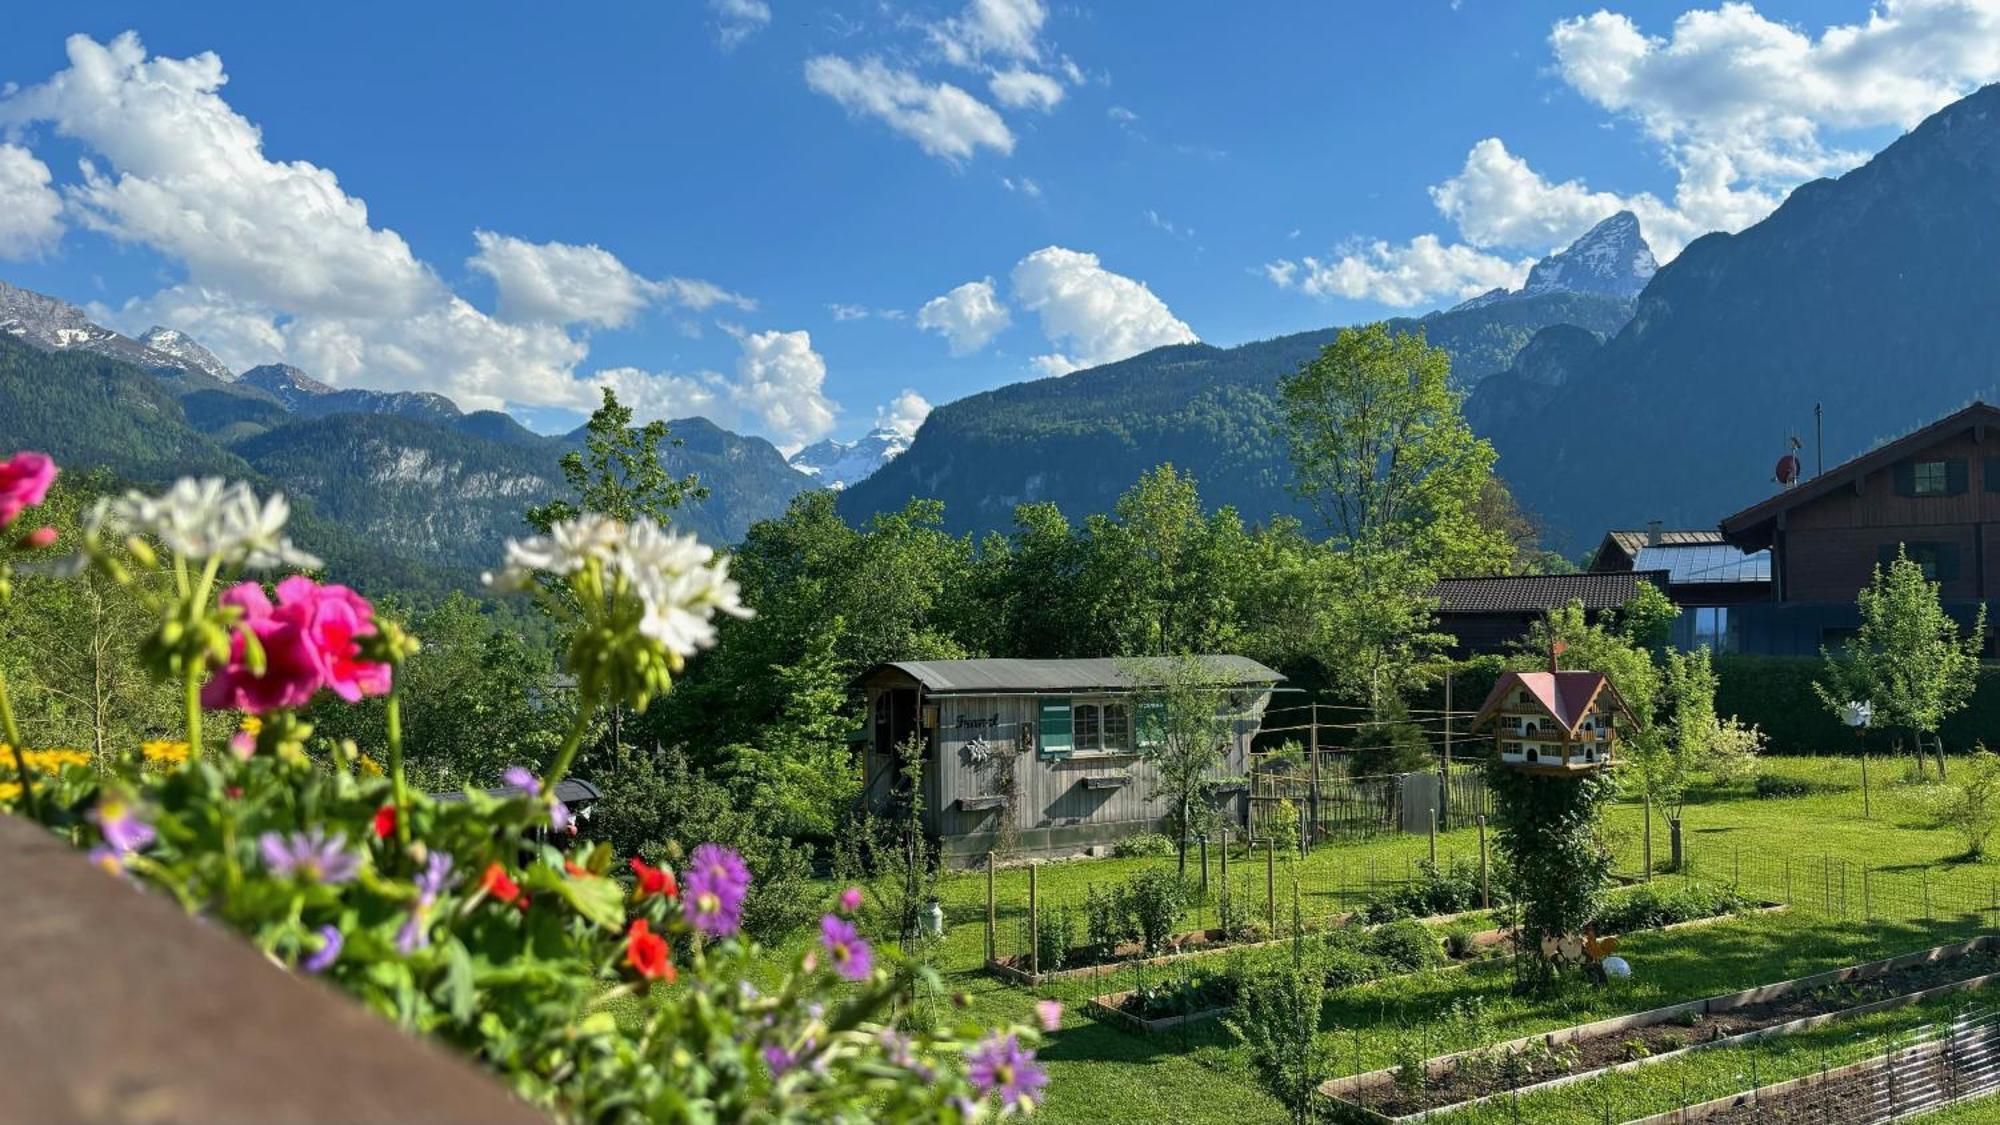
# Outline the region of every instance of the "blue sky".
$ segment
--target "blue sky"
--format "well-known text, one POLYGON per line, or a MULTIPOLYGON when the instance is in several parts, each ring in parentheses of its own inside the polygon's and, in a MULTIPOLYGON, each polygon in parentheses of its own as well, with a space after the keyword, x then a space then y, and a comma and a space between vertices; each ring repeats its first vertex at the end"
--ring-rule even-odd
POLYGON ((825 435, 845 437, 972 392, 1197 336, 1217 345, 1446 305, 1524 273, 1526 264, 1621 206, 1636 209, 1663 259, 1700 232, 1754 223, 1803 178, 1840 172, 1949 99, 2000 76, 1992 5, 1942 0, 1735 5, 1434 2, 1295 4, 685 1, 545 6, 532 17, 414 4, 14 4, 0 51, 0 278, 77 301, 128 332, 158 321, 187 329, 237 364, 286 359, 336 384, 443 390, 471 406, 505 406, 547 428, 571 423, 603 382, 662 416, 701 413, 789 448, 825 435))

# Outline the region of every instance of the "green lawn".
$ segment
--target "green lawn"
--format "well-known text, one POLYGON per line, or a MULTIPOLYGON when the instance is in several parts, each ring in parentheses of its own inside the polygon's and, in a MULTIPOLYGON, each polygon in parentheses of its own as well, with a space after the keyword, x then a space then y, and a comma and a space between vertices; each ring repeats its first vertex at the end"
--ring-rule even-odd
MULTIPOLYGON (((1421 1034, 1431 1055, 1910 951, 1990 929, 1990 890, 2000 862, 1950 863, 1966 846, 1961 838, 1925 824, 1915 787, 1902 784, 1903 764, 1876 759, 1870 766, 1872 818, 1863 820, 1859 763, 1834 759, 1773 759, 1766 771, 1824 787, 1808 796, 1759 800, 1744 793, 1706 794, 1687 813, 1690 856, 1696 877, 1727 880, 1740 869, 1748 892, 1782 898, 1788 872, 1796 908, 1785 913, 1629 938, 1621 951, 1635 965, 1635 978, 1601 990, 1582 986, 1550 999, 1513 998, 1505 972, 1447 971, 1364 986, 1339 994, 1327 1009, 1322 1029, 1344 1073, 1386 1066, 1399 1036, 1421 1034), (1484 1026, 1457 1030, 1436 1025, 1450 1004, 1477 999, 1484 1026), (1861 882, 1865 865, 1870 894, 1864 919, 1861 882)), ((1215 1023, 1165 1037, 1143 1038, 1091 1021, 1081 1004, 1090 994, 1127 986, 1118 978, 1064 982, 1033 992, 1000 984, 977 970, 983 956, 986 876, 976 871, 949 877, 940 887, 950 928, 932 955, 983 1020, 1029 1022, 1038 994, 1067 1001, 1064 1026, 1043 1050, 1052 1078, 1043 1115, 1049 1121, 1279 1122, 1282 1110, 1250 1082, 1243 1053, 1215 1023)), ((1684 1094, 1696 1101, 1748 1085, 1753 1056, 1759 1082, 1779 1081, 1865 1049, 1865 1044, 1939 1015, 1931 1007, 1885 1014, 1745 1050, 1707 1052, 1523 1102, 1523 1120, 1600 1123, 1608 1103, 1616 1120, 1673 1107, 1684 1094)), ((1397 880, 1430 846, 1424 836, 1388 836, 1325 845, 1304 861, 1279 860, 1274 881, 1288 914, 1290 875, 1296 869, 1309 917, 1319 918, 1364 900, 1371 884, 1397 880)), ((1114 882, 1160 859, 1045 864, 1036 876, 1044 911, 1081 899, 1088 884, 1114 882)), ((1026 872, 1007 868, 994 881, 1002 952, 1021 950, 1020 921, 1026 915, 1026 872)), ((1622 801, 1609 817, 1620 870, 1639 872, 1641 806, 1622 801)), ((1265 861, 1235 853, 1231 877, 1262 909, 1265 861)), ((1439 836, 1440 856, 1477 856, 1477 831, 1465 828, 1439 836)), ((1655 816, 1655 864, 1667 860, 1665 818, 1655 816)), ((1211 885, 1220 883, 1219 847, 1211 850, 1211 885)), ((1213 919, 1214 897, 1189 923, 1213 919)))

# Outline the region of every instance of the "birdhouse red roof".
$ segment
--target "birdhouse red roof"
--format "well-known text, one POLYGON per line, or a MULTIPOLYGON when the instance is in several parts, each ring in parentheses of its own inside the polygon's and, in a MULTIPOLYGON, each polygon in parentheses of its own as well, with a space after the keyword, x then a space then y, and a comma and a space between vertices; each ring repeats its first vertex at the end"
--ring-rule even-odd
POLYGON ((1636 719, 1604 672, 1580 671, 1508 671, 1501 676, 1479 709, 1472 723, 1472 731, 1478 731, 1502 711, 1510 697, 1517 691, 1525 691, 1536 705, 1573 738, 1600 695, 1608 695, 1611 705, 1629 721, 1636 723, 1636 719))

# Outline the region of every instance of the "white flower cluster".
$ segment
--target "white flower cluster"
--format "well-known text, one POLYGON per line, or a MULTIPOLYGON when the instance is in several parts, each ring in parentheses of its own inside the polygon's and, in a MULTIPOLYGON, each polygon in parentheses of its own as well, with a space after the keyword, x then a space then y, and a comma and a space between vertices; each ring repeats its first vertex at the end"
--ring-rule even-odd
POLYGON ((623 576, 642 605, 641 633, 684 658, 715 643, 714 616, 718 612, 741 618, 752 617, 752 611, 741 603, 739 586, 728 577, 728 562, 690 534, 674 533, 643 517, 629 525, 602 515, 587 513, 553 525, 549 534, 506 543, 506 563, 500 573, 485 575, 485 582, 499 590, 523 590, 538 572, 567 578, 595 561, 611 574, 623 576))
POLYGON ((151 537, 168 551, 191 560, 219 559, 223 565, 262 570, 286 568, 317 569, 322 560, 295 547, 283 533, 290 507, 282 495, 275 494, 261 502, 247 484, 214 478, 181 478, 163 495, 152 497, 133 491, 118 499, 103 499, 85 516, 86 538, 95 543, 107 532, 122 538, 135 535, 151 537))

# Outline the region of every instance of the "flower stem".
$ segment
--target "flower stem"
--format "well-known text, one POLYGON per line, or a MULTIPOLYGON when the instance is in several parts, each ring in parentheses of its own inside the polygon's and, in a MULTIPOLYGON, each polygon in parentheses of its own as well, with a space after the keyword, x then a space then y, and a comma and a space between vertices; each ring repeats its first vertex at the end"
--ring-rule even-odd
POLYGON ((40 820, 39 797, 35 789, 23 756, 22 741, 7 689, 4 673, 0 673, 0 733, 4 735, 12 756, 17 778, 21 786, 24 804, 32 818, 40 820))
POLYGON ((205 649, 194 647, 201 644, 201 631, 197 628, 205 613, 209 594, 219 573, 220 557, 211 557, 207 562, 196 585, 189 590, 185 559, 177 554, 175 558, 177 583, 187 598, 189 628, 186 635, 189 648, 182 654, 184 710, 188 741, 195 761, 205 760, 206 750, 202 740, 202 709, 200 699, 200 688, 207 657, 205 649))
POLYGON ((183 681, 184 714, 188 741, 195 762, 205 760, 206 749, 202 741, 202 711, 200 698, 201 678, 201 665, 191 661, 187 663, 183 681))
POLYGON ((402 720, 400 702, 400 691, 392 686, 385 703, 385 734, 389 749, 393 799, 395 810, 395 830, 399 846, 406 854, 410 847, 409 811, 402 733, 402 720))
POLYGON ((593 698, 579 697, 576 715, 554 763, 543 780, 543 793, 553 799, 556 787, 567 772, 576 756, 597 708, 597 701, 593 698))

